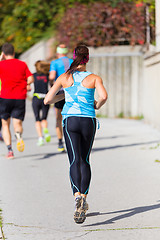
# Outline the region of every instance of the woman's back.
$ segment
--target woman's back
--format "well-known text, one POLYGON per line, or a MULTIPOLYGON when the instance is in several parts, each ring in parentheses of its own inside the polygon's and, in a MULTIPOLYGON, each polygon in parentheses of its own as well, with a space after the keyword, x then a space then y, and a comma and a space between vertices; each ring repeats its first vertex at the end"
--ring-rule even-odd
MULTIPOLYGON (((84 86, 84 81, 92 75, 92 73, 87 71, 79 72, 81 71, 75 71, 72 76, 73 76, 73 82, 69 83, 72 84, 68 87, 64 87, 65 95, 65 102, 66 102, 62 112, 62 114, 64 117, 65 118, 69 116, 82 116, 95 117, 94 102, 94 98, 95 88, 90 88, 86 87, 86 83, 84 86)), ((64 84, 65 86, 68 84, 64 84)))

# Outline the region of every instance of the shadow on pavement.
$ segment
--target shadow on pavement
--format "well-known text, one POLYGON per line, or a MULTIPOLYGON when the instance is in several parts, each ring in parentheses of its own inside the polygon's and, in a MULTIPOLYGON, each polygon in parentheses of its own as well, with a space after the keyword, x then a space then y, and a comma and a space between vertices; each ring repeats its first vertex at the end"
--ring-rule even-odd
POLYGON ((58 152, 54 153, 49 153, 45 154, 43 153, 37 154, 25 155, 22 157, 17 156, 19 157, 15 157, 15 159, 33 158, 33 160, 37 160, 35 161, 40 160, 44 160, 52 157, 56 155, 60 155, 65 153, 66 152, 61 153, 58 152))
POLYGON ((97 212, 89 213, 86 215, 87 217, 106 215, 118 213, 125 213, 117 216, 104 221, 92 224, 82 226, 85 227, 97 226, 101 225, 110 224, 116 223, 114 222, 125 218, 131 217, 137 214, 153 210, 160 208, 160 204, 155 204, 155 205, 139 207, 134 208, 130 209, 123 210, 110 212, 104 213, 97 212))
MULTIPOLYGON (((32 136, 28 137, 23 137, 23 140, 25 141, 28 140, 26 141, 31 140, 35 140, 33 139, 37 140, 39 138, 36 136, 32 136)), ((52 138, 57 139, 56 135, 51 135, 51 139, 54 139, 52 138)), ((14 138, 13 137, 12 142, 16 142, 16 139, 14 138)))
POLYGON ((92 152, 98 151, 109 150, 120 148, 127 147, 131 147, 143 145, 147 145, 155 143, 160 142, 160 140, 156 140, 156 141, 145 142, 139 143, 135 143, 123 145, 118 145, 106 147, 102 147, 98 148, 100 147, 95 148, 95 146, 92 150, 92 152))
POLYGON ((65 153, 67 152, 58 153, 60 152, 56 153, 50 153, 45 155, 41 158, 35 160, 42 160, 50 158, 56 155, 66 154, 65 153))
POLYGON ((127 135, 116 135, 118 136, 114 136, 100 137, 95 137, 95 140, 99 140, 108 139, 114 139, 123 137, 127 137, 127 135))

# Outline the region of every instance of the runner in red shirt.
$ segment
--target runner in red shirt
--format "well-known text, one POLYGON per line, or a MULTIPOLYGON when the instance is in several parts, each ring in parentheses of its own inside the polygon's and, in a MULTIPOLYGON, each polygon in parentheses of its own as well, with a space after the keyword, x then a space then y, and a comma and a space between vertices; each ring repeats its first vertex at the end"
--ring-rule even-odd
POLYGON ((7 158, 14 158, 11 141, 10 122, 11 116, 13 119, 13 125, 15 134, 17 141, 17 148, 21 153, 24 149, 24 143, 22 137, 23 128, 22 125, 22 121, 24 120, 25 112, 25 102, 27 91, 31 90, 30 85, 34 81, 32 74, 29 70, 25 62, 14 58, 15 52, 14 54, 14 49, 13 45, 9 43, 5 43, 2 47, 2 53, 0 57, 0 77, 1 81, 0 104, 0 116, 2 120, 2 128, 3 138, 8 150, 7 158))

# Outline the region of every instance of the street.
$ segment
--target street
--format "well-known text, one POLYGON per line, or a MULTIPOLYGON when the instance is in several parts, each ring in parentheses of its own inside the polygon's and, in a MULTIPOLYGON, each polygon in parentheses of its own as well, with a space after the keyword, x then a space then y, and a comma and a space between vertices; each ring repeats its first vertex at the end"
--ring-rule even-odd
POLYGON ((9 160, 5 158, 7 152, 5 144, 0 141, 0 209, 2 209, 3 226, 2 228, 4 236, 8 240, 63 240, 81 239, 88 240, 92 239, 125 240, 158 240, 160 237, 160 227, 159 223, 160 215, 160 148, 157 143, 160 143, 160 131, 144 123, 143 120, 114 119, 104 118, 99 119, 101 128, 97 131, 90 159, 92 172, 92 178, 88 197, 89 209, 86 220, 82 225, 75 224, 73 219, 74 207, 74 200, 71 189, 69 179, 69 165, 67 154, 57 153, 57 142, 55 128, 55 115, 52 106, 50 109, 48 121, 51 135, 51 142, 40 147, 36 146, 37 138, 31 106, 31 102, 27 99, 27 110, 24 125, 24 132, 23 136, 25 144, 25 149, 23 153, 17 151, 15 138, 12 130, 13 146, 15 159, 9 160))

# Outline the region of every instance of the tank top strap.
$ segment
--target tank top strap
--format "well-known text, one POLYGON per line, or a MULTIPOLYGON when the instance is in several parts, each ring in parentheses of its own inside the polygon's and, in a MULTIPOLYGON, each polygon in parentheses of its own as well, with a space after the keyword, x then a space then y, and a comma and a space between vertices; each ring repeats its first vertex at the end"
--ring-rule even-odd
POLYGON ((88 71, 83 72, 77 71, 75 72, 74 72, 72 76, 73 76, 74 83, 80 84, 83 80, 84 78, 93 73, 90 72, 88 71))

